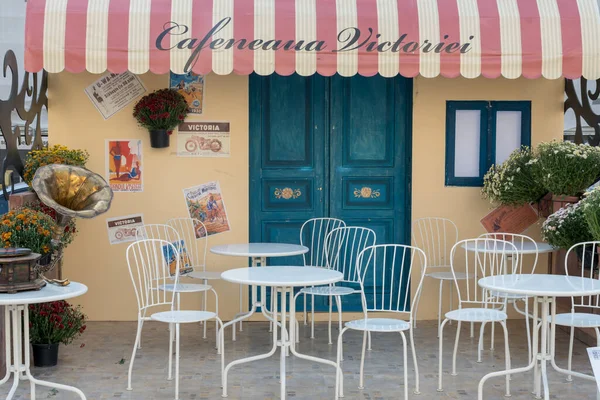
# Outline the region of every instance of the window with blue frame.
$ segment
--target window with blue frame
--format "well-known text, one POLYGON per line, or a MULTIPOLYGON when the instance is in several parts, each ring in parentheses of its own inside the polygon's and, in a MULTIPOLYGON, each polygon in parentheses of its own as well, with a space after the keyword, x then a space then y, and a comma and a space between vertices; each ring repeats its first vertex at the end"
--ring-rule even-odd
POLYGON ((531 101, 447 101, 446 118, 446 177, 445 182, 447 186, 483 186, 483 177, 492 165, 501 163, 506 160, 511 153, 522 146, 531 146, 531 101))

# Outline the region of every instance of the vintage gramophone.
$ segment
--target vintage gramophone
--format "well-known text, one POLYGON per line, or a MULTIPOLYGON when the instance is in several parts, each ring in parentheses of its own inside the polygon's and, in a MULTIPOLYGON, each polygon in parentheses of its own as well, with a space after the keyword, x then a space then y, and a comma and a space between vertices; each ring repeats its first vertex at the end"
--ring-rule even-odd
POLYGON ((52 164, 38 169, 32 182, 32 187, 42 203, 56 211, 57 215, 57 225, 52 237, 52 244, 53 250, 50 263, 46 265, 37 264, 36 270, 40 277, 46 282, 58 285, 65 286, 69 284, 69 280, 62 277, 62 268, 58 268, 58 279, 45 278, 44 274, 54 269, 60 262, 63 256, 63 245, 61 238, 67 225, 72 218, 81 218, 90 219, 106 212, 109 208, 113 197, 113 193, 109 185, 100 175, 81 167, 58 164, 52 164))

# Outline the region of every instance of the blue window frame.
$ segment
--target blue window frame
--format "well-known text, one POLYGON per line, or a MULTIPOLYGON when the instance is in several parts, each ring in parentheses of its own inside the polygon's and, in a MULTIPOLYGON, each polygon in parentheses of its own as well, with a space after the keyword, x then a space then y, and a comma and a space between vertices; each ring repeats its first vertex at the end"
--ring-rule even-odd
POLYGON ((492 165, 503 162, 511 152, 522 146, 531 146, 531 101, 447 101, 446 114, 446 170, 445 185, 450 186, 483 186, 483 177, 492 165))

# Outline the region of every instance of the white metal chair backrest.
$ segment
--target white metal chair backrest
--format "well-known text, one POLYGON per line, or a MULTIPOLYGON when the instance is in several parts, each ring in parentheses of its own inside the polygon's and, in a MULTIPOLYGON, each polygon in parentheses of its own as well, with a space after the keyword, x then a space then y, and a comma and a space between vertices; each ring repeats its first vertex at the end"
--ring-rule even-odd
MULTIPOLYGON (((519 250, 529 247, 534 250, 533 257, 534 255, 534 260, 531 271, 532 275, 534 273, 537 265, 539 255, 537 243, 531 237, 524 235, 520 234, 506 233, 500 233, 496 232, 494 233, 486 233, 479 236, 482 238, 488 238, 506 241, 513 243, 516 247, 518 251, 519 250)), ((520 253, 519 262, 517 266, 517 273, 521 274, 523 271, 524 255, 520 253)))
POLYGON ((490 296, 489 292, 478 285, 478 280, 490 276, 516 273, 519 260, 519 254, 515 245, 507 241, 488 238, 465 239, 456 243, 452 249, 450 261, 459 300, 460 309, 463 305, 480 306, 495 306, 504 305, 504 302, 490 296), (462 289, 456 277, 457 271, 466 273, 466 280, 461 280, 464 286, 462 289))
MULTIPOLYGON (((600 241, 591 241, 589 242, 583 242, 575 244, 567 251, 565 259, 565 274, 569 277, 569 267, 568 265, 570 253, 575 253, 580 261, 581 277, 584 278, 599 279, 596 275, 598 271, 598 266, 600 263, 600 254, 597 253, 600 251, 600 241)), ((572 311, 575 312, 575 308, 585 308, 600 309, 600 295, 589 295, 587 296, 582 296, 572 297, 572 311)))
POLYGON ((179 256, 174 257, 176 265, 174 277, 170 275, 170 265, 165 253, 178 255, 177 250, 173 244, 167 240, 157 239, 143 239, 135 242, 129 245, 126 252, 127 261, 131 279, 133 284, 140 313, 144 313, 147 309, 158 306, 170 305, 172 310, 174 306, 175 292, 162 290, 160 288, 166 285, 177 285, 179 278, 179 256))
POLYGON ((336 218, 313 218, 304 222, 300 230, 300 244, 309 248, 309 251, 303 255, 304 266, 327 267, 326 252, 326 236, 333 230, 340 227, 346 226, 345 222, 336 218))
POLYGON ((376 233, 371 229, 363 227, 349 227, 347 226, 334 229, 326 236, 326 265, 331 269, 341 272, 343 276, 342 282, 359 283, 359 274, 356 267, 359 254, 366 248, 376 245, 376 233))
POLYGON ((454 222, 447 218, 435 217, 426 217, 417 219, 413 223, 412 233, 413 239, 413 245, 423 250, 427 256, 429 270, 444 267, 446 270, 450 265, 450 253, 452 248, 458 240, 458 229, 454 222))
POLYGON ((174 244, 180 242, 181 239, 177 231, 172 227, 168 225, 164 224, 144 224, 136 229, 135 234, 136 240, 151 239, 159 239, 168 241, 174 244))
POLYGON ((195 271, 206 272, 206 257, 208 245, 208 239, 207 230, 204 224, 198 219, 186 217, 180 217, 167 220, 167 225, 171 226, 178 232, 179 236, 185 245, 185 249, 195 271))
POLYGON ((427 266, 427 255, 419 248, 407 245, 385 244, 367 247, 359 254, 356 267, 359 273, 359 282, 361 286, 363 307, 366 319, 368 312, 390 312, 410 314, 410 318, 412 322, 414 308, 412 301, 419 298, 420 293, 427 266), (411 297, 410 281, 416 264, 419 268, 419 282, 413 299, 411 297))

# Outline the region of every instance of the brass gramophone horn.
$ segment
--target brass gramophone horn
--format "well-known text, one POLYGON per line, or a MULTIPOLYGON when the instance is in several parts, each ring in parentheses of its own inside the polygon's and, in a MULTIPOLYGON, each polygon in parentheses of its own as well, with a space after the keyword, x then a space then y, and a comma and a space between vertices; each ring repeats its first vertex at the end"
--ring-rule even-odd
POLYGON ((113 193, 109 185, 100 175, 81 167, 58 164, 53 164, 39 168, 36 172, 32 182, 32 187, 42 203, 55 210, 58 216, 57 227, 52 238, 53 251, 51 263, 47 266, 38 266, 39 273, 47 282, 65 286, 69 284, 68 279, 62 279, 62 272, 59 267, 59 279, 52 280, 44 277, 44 273, 53 270, 63 256, 63 246, 61 240, 65 227, 72 218, 80 218, 91 219, 105 212, 109 209, 113 197, 113 193))

